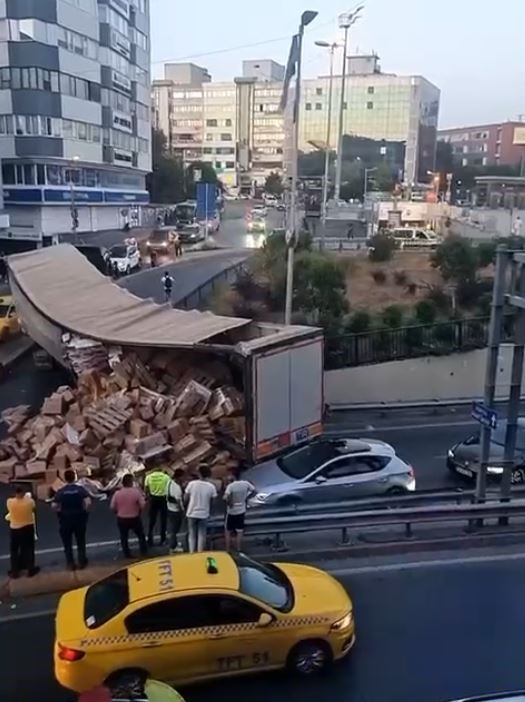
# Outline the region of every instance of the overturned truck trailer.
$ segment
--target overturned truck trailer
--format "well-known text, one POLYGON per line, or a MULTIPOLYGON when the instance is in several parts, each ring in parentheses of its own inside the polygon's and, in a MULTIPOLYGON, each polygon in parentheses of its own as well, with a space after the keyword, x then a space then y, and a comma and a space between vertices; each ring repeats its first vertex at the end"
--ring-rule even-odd
POLYGON ((286 326, 254 322, 248 319, 218 316, 209 312, 179 310, 137 297, 102 276, 73 246, 63 244, 57 246, 9 257, 9 277, 18 312, 28 335, 61 364, 77 374, 82 368, 82 360, 89 351, 92 359, 99 353, 107 359, 116 349, 143 358, 149 353, 170 355, 203 368, 216 361, 227 364, 231 372, 232 382, 244 398, 245 432, 237 453, 248 462, 256 463, 290 446, 306 441, 322 433, 323 399, 323 330, 304 326, 286 326))

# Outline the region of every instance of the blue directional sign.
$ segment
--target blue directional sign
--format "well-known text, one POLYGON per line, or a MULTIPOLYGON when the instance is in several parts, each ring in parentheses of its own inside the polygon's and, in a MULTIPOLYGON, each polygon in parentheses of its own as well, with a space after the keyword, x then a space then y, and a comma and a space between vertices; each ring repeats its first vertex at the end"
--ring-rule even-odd
POLYGON ((196 214, 198 220, 213 219, 217 210, 216 195, 217 189, 214 184, 206 183, 197 183, 197 210, 196 214))
POLYGON ((475 401, 472 404, 471 417, 481 424, 492 429, 496 429, 498 420, 496 411, 485 406, 483 402, 475 401))

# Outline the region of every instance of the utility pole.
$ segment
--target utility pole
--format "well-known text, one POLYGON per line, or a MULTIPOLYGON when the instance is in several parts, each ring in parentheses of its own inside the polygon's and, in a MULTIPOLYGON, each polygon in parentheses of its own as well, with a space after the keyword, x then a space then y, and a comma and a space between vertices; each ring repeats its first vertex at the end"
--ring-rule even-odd
POLYGON ((299 137, 300 109, 302 62, 302 46, 305 27, 313 21, 318 13, 314 11, 305 11, 302 15, 297 40, 297 52, 296 81, 294 105, 292 163, 292 169, 290 203, 290 213, 287 234, 287 270, 284 323, 290 326, 292 315, 293 291, 294 261, 295 248, 297 240, 297 204, 299 137))
POLYGON ((338 135, 337 160, 335 190, 335 199, 339 201, 341 188, 342 174, 343 152, 344 122, 345 99, 347 64, 348 38, 349 29, 360 17, 360 13, 364 6, 361 5, 353 11, 344 13, 339 16, 339 27, 344 29, 344 39, 343 58, 341 82, 341 93, 339 111, 339 124, 338 135))
POLYGON ((329 87, 327 117, 327 128, 325 152, 325 163, 323 188, 322 217, 321 250, 324 250, 325 244, 329 180, 331 145, 332 110, 333 94, 334 64, 334 54, 339 45, 335 43, 330 44, 329 42, 321 41, 316 41, 315 44, 320 47, 329 48, 330 54, 330 64, 329 87))
POLYGON ((73 163, 79 162, 79 156, 74 156, 69 170, 70 174, 69 182, 70 186, 70 208, 71 220, 72 226, 71 226, 74 237, 74 243, 77 244, 78 242, 78 236, 79 218, 78 209, 76 205, 75 189, 74 185, 73 174, 73 163))
MULTIPOLYGON (((499 246, 496 253, 496 259, 491 318, 490 322, 487 355, 484 392, 484 406, 491 409, 494 403, 499 354, 505 297, 506 272, 508 259, 508 253, 503 246, 499 246)), ((476 502, 484 502, 486 497, 487 470, 490 454, 491 427, 483 425, 481 429, 480 462, 476 485, 476 502)))

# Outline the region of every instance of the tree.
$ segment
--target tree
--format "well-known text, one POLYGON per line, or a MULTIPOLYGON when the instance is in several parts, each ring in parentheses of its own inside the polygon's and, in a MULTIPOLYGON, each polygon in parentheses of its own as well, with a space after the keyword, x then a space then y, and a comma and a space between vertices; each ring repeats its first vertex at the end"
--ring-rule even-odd
POLYGON ((384 324, 388 327, 393 329, 401 327, 403 322, 404 312, 403 308, 399 305, 393 304, 385 308, 382 313, 382 320, 384 324))
POLYGON ((396 180, 393 174, 392 167, 387 163, 381 163, 377 166, 377 170, 371 175, 372 184, 375 180, 375 189, 381 192, 390 192, 393 190, 396 180))
POLYGON ((195 161, 188 166, 186 170, 186 197, 190 199, 196 199, 196 188, 197 182, 213 184, 220 188, 220 183, 218 180, 216 172, 211 163, 199 161, 195 161), (195 177, 195 171, 200 171, 200 180, 196 182, 195 177))
POLYGON ((147 180, 147 185, 152 203, 165 204, 171 204, 183 200, 185 196, 185 177, 183 164, 179 159, 168 152, 167 145, 167 139, 161 130, 152 129, 152 154, 153 158, 152 171, 147 180))
POLYGON ((272 171, 266 179, 264 189, 266 193, 279 197, 282 195, 284 188, 281 175, 272 171))
POLYGON ((384 262, 392 259, 395 248, 395 242, 393 238, 385 234, 375 234, 370 241, 370 246, 369 259, 374 262, 384 262))
POLYGON ((453 282, 457 284, 461 281, 475 280, 478 266, 478 258, 476 250, 468 240, 457 237, 448 237, 435 251, 431 256, 431 265, 435 268, 439 270, 444 280, 453 282))
POLYGON ((345 269, 336 258, 311 251, 304 251, 297 256, 294 279, 294 301, 296 309, 301 310, 310 315, 313 323, 333 326, 336 319, 339 325, 342 318, 349 308, 346 298, 346 278, 345 269))

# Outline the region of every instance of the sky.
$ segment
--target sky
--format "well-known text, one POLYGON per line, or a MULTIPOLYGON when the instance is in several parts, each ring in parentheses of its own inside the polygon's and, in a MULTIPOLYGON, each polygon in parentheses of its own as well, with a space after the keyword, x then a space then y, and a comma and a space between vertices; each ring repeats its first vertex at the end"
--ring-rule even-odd
MULTIPOLYGON (((365 7, 362 18, 351 30, 349 53, 375 52, 379 54, 383 72, 422 75, 441 89, 440 124, 441 128, 505 121, 525 114, 525 62, 522 57, 525 20, 525 2, 521 0, 500 0, 495 3, 477 0, 363 0, 365 7)), ((346 5, 344 0, 247 0, 151 0, 153 77, 162 77, 162 63, 166 61, 191 61, 208 68, 214 80, 230 80, 241 73, 242 60, 270 58, 285 64, 292 34, 296 32, 301 13, 306 9, 319 10, 319 15, 306 31, 304 49, 304 76, 311 77, 328 74, 327 51, 314 46, 316 40, 335 41, 341 36, 337 26, 338 15, 356 5, 346 5)))

